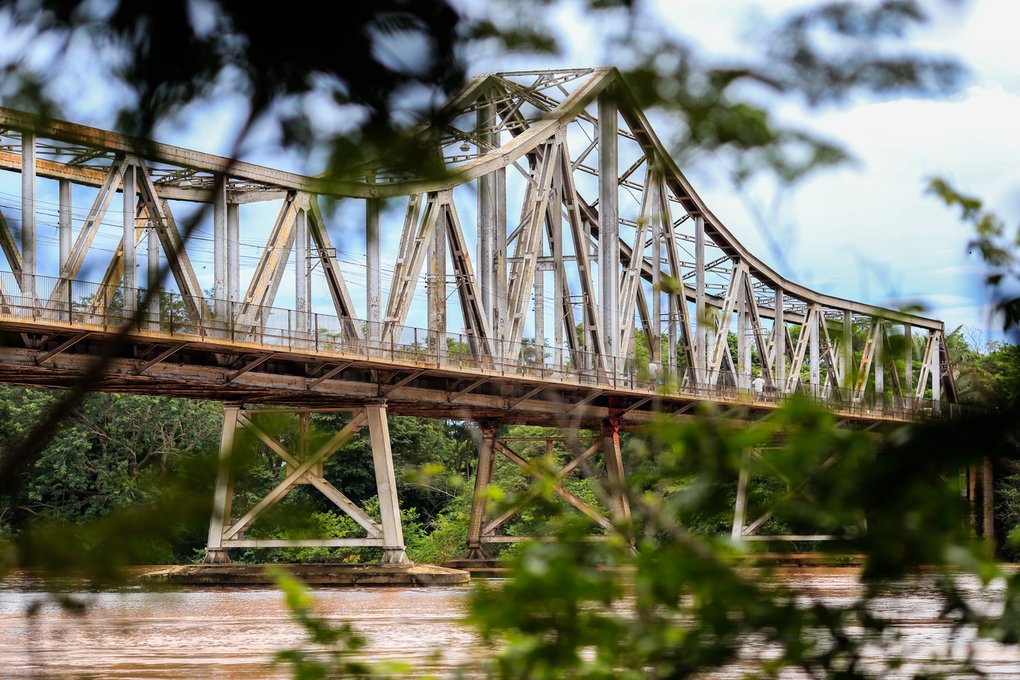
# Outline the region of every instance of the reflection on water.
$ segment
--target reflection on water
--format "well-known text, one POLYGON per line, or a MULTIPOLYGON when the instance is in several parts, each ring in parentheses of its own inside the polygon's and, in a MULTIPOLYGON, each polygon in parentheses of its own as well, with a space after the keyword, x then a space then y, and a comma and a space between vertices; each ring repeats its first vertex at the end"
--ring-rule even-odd
MULTIPOLYGON (((131 589, 116 592, 74 593, 89 607, 82 618, 64 611, 45 594, 26 589, 26 583, 8 580, 0 590, 0 676, 42 675, 103 678, 179 677, 254 678, 286 677, 286 669, 269 666, 273 652, 300 644, 302 632, 289 621, 279 592, 272 589, 192 589, 164 594, 131 589), (34 617, 26 613, 37 602, 45 602, 34 617)), ((408 661, 420 669, 440 674, 484 655, 471 631, 459 623, 470 587, 426 589, 314 589, 317 611, 333 620, 350 620, 369 639, 368 659, 408 661)), ((948 650, 963 655, 965 639, 937 620, 941 605, 932 579, 918 579, 878 602, 875 613, 897 620, 896 631, 904 636, 897 646, 908 659, 923 660, 948 650)), ((831 604, 850 602, 858 592, 855 570, 805 568, 780 572, 780 578, 831 604)), ((978 665, 993 677, 1020 678, 1020 650, 981 641, 976 648, 978 665)), ((996 590, 984 595, 985 606, 996 607, 996 590)), ((977 582, 964 581, 970 591, 977 592, 977 582)))

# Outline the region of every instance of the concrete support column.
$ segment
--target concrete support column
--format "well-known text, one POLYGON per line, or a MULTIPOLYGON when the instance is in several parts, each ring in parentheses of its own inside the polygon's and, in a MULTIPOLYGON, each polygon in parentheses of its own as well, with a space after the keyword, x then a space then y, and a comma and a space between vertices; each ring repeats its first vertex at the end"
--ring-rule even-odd
POLYGON ((386 402, 365 405, 365 410, 372 448, 373 462, 380 507, 384 544, 381 562, 385 564, 396 564, 408 562, 403 538, 392 453, 388 428, 386 402))
POLYGON ((233 454, 235 435, 240 408, 232 405, 224 407, 224 417, 214 493, 213 505, 208 534, 206 552, 203 562, 209 564, 230 563, 228 551, 222 544, 224 530, 229 526, 232 507, 232 478, 231 461, 233 454))
POLYGON ((940 410, 941 392, 941 360, 940 351, 942 339, 941 334, 937 331, 930 331, 930 340, 933 344, 930 368, 933 409, 937 414, 940 410))
POLYGON ((309 279, 308 247, 309 243, 307 221, 307 213, 306 209, 299 209, 296 215, 294 229, 295 293, 295 332, 302 338, 308 334, 310 325, 310 302, 308 293, 309 279))
POLYGON ((486 507, 486 490, 492 479, 495 455, 495 441, 498 429, 498 424, 490 422, 480 422, 479 426, 481 437, 478 448, 479 453, 474 490, 469 519, 467 542, 468 553, 465 559, 470 560, 486 560, 490 558, 485 552, 481 542, 482 527, 484 523, 486 507))
POLYGON ((126 169, 123 180, 123 207, 122 211, 123 233, 122 237, 123 251, 123 275, 122 279, 123 293, 123 308, 126 315, 130 315, 137 307, 137 287, 136 270, 137 266, 136 249, 136 238, 135 234, 137 213, 136 202, 136 166, 129 165, 126 169))
POLYGON ((606 354, 611 357, 622 355, 623 348, 617 347, 620 335, 619 296, 619 279, 620 265, 618 193, 619 189, 617 105, 612 94, 603 93, 598 100, 599 194, 599 275, 602 331, 606 354))
POLYGON ((368 326, 367 333, 370 348, 376 348, 380 342, 382 323, 381 282, 380 218, 380 199, 366 199, 366 301, 368 326))
POLYGON ((21 175, 22 185, 21 205, 22 211, 22 242, 21 246, 22 268, 21 288, 24 296, 31 301, 35 299, 36 287, 36 139, 33 133, 23 132, 22 137, 22 171, 21 175))
POLYGON ((59 254, 59 265, 58 269, 63 270, 69 258, 72 241, 72 183, 68 180, 59 180, 59 214, 58 218, 59 254))
POLYGON ((622 458, 619 437, 620 422, 618 418, 608 418, 603 420, 602 427, 602 437, 603 453, 606 465, 608 481, 608 489, 610 493, 613 507, 611 509, 617 522, 629 523, 631 517, 626 480, 622 458))

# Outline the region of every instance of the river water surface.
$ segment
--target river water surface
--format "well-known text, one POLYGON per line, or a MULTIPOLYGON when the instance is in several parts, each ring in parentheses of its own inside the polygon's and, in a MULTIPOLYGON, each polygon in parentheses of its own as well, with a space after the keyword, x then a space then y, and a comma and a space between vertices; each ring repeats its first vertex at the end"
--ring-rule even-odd
MULTIPOLYGON (((176 678, 287 678, 287 669, 270 664, 274 652, 301 645, 302 632, 289 618, 279 590, 223 588, 152 592, 135 589, 99 593, 79 592, 69 594, 86 605, 86 613, 79 617, 62 608, 51 594, 32 589, 32 582, 12 577, 0 585, 0 675, 5 677, 176 678)), ((406 588, 312 589, 318 613, 334 621, 349 621, 370 641, 364 657, 371 661, 407 661, 423 673, 451 675, 455 669, 485 657, 490 651, 481 647, 472 631, 460 623, 471 587, 415 589, 406 588)), ((878 602, 874 612, 896 621, 896 631, 902 635, 898 649, 908 660, 918 664, 938 653, 962 656, 973 633, 956 632, 938 618, 941 605, 933 580, 920 579, 878 602)), ((832 605, 850 601, 859 593, 856 569, 801 568, 782 571, 778 577, 832 605)), ((975 647, 977 665, 993 678, 1020 678, 1020 649, 980 640, 975 647)), ((979 595, 976 582, 962 581, 977 601, 994 610, 1002 590, 994 588, 979 595)), ((712 677, 737 677, 748 668, 731 668, 712 677)), ((756 648, 751 640, 748 654, 768 656, 767 647, 756 648)))

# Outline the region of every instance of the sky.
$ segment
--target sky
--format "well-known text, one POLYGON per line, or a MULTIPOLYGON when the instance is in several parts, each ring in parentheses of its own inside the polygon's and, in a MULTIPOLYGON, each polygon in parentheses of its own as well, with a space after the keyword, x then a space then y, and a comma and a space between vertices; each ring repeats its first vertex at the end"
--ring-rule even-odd
MULTIPOLYGON (((963 324, 975 342, 1001 337, 990 322, 981 283, 982 265, 966 251, 971 234, 952 211, 924 191, 928 177, 943 176, 961 190, 979 196, 1014 227, 1020 220, 1020 90, 1020 70, 1016 69, 1015 27, 1020 24, 1020 4, 1001 0, 973 0, 961 3, 947 1, 926 3, 934 18, 928 27, 911 33, 911 45, 958 58, 969 72, 957 93, 942 99, 902 97, 854 101, 813 109, 776 101, 772 112, 784 120, 839 142, 853 154, 854 163, 821 174, 777 195, 766 182, 738 192, 728 179, 728 167, 704 155, 681 167, 709 207, 746 246, 788 278, 824 293, 890 306, 919 301, 951 330, 963 324), (781 253, 772 244, 782 242, 781 253)), ((753 58, 761 49, 761 26, 772 24, 792 9, 808 4, 805 0, 646 0, 645 8, 657 16, 656 30, 676 32, 695 45, 699 54, 710 59, 753 58)), ((575 0, 564 0, 557 14, 562 55, 524 58, 480 50, 469 55, 469 72, 604 65, 614 65, 614 54, 575 0)), ((214 103, 193 106, 157 132, 158 140, 215 153, 224 153, 244 111, 238 99, 220 98, 214 103)), ((90 84, 86 72, 62 73, 71 115, 78 121, 106 127, 111 92, 90 84)), ((364 242, 345 230, 342 215, 334 237, 359 310, 363 304, 364 242)), ((286 169, 307 170, 306 159, 289 156, 273 143, 273 133, 265 126, 246 147, 246 159, 286 169)), ((16 35, 8 34, 0 54, 20 49, 16 35)), ((384 254, 395 251, 395 233, 383 244, 384 254)), ((255 246, 248 255, 249 272, 258 254, 255 246)), ((270 226, 275 215, 256 216, 270 226)), ((286 282, 278 304, 286 302, 286 282)), ((476 0, 461 0, 477 9, 476 0)))

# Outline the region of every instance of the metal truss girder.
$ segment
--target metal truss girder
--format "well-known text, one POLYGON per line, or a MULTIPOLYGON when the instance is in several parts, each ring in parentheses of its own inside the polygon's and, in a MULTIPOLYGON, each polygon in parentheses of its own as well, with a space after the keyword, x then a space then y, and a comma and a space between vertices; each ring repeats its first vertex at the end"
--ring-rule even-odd
POLYGON ((492 357, 494 353, 491 343, 492 334, 485 311, 482 306, 476 278, 469 257, 467 242, 462 229, 455 205, 452 198, 444 206, 446 235, 456 276, 457 288, 460 297, 461 307, 473 352, 476 357, 492 357))
POLYGON ((0 245, 16 280, 20 281, 22 269, 22 259, 20 249, 10 229, 7 221, 2 212, 0 212, 0 245))
POLYGON ((767 341, 764 336, 757 301, 754 293, 751 276, 744 276, 745 306, 750 313, 752 330, 759 355, 761 372, 766 384, 778 387, 773 376, 770 362, 767 360, 770 354, 767 341))
POLYGON ((508 298, 508 326, 506 331, 504 353, 508 360, 515 361, 521 355, 526 312, 537 269, 537 259, 542 248, 542 230, 546 219, 549 194, 553 187, 553 172, 561 153, 559 144, 549 144, 538 162, 534 186, 528 185, 522 210, 522 223, 525 227, 516 241, 509 277, 508 298))
POLYGON ((736 307, 738 298, 742 291, 747 273, 746 266, 742 263, 738 263, 733 269, 733 273, 730 281, 721 313, 717 330, 711 344, 712 353, 707 372, 709 385, 717 385, 724 353, 729 360, 728 368, 733 372, 732 359, 729 355, 728 333, 730 328, 732 315, 736 307))
MULTIPOLYGON (((97 234, 100 225, 124 176, 127 165, 122 157, 111 167, 73 244, 70 252, 68 261, 60 264, 60 278, 65 279, 75 279, 84 262, 84 258, 97 234)), ((59 300, 58 291, 54 289, 54 296, 59 300)))
POLYGON ((418 218, 419 206, 422 196, 416 195, 410 196, 401 236, 400 251, 395 266, 384 321, 382 342, 390 342, 395 329, 403 325, 411 305, 413 295, 438 218, 440 210, 439 197, 433 193, 427 197, 420 222, 418 218))
MULTIPOLYGON (((915 398, 919 399, 923 398, 928 381, 932 377, 931 370, 932 359, 933 353, 939 351, 938 346, 939 340, 935 333, 930 333, 926 345, 917 379, 915 394, 915 398)), ((934 379, 938 380, 940 376, 935 376, 934 379)))
POLYGON ((348 337, 358 340, 362 339, 361 330, 354 321, 355 313, 349 291, 335 256, 335 249, 332 245, 316 198, 312 196, 309 203, 309 211, 308 230, 314 244, 318 251, 320 260, 334 307, 348 337))
MULTIPOLYGON (((607 531, 611 531, 613 527, 612 522, 597 510, 578 498, 573 494, 562 488, 561 482, 563 477, 593 455, 602 444, 595 444, 569 463, 570 468, 564 467, 557 476, 554 485, 553 492, 592 520, 607 531)), ((494 443, 495 450, 527 472, 533 474, 527 461, 497 439, 494 443)), ((498 518, 488 523, 483 530, 483 536, 491 534, 511 517, 518 512, 519 508, 504 513, 498 518)))
POLYGON ((801 325, 800 335, 792 358, 784 388, 786 393, 792 393, 800 382, 802 366, 812 337, 816 331, 815 321, 821 312, 819 307, 812 305, 808 310, 805 320, 801 325))
MULTIPOLYGON (((343 493, 320 475, 310 472, 302 478, 314 486, 347 515, 366 530, 369 538, 382 539, 382 526, 377 523, 343 493)), ((275 438, 268 434, 242 410, 239 417, 244 428, 249 430, 269 448, 273 451, 292 468, 298 468, 302 463, 286 447, 275 438)))
POLYGON ((240 327, 254 327, 262 309, 271 305, 281 282, 294 242, 295 231, 294 226, 298 210, 296 194, 289 194, 282 207, 259 261, 238 313, 236 323, 240 327))
POLYGON ((879 320, 873 318, 862 354, 856 377, 856 383, 854 387, 853 397, 855 401, 861 401, 865 393, 870 375, 876 348, 881 342, 881 338, 883 326, 879 320))
POLYGON ((150 228, 154 227, 161 247, 167 260, 169 268, 181 293, 188 312, 192 319, 199 323, 204 319, 210 318, 212 313, 204 297, 202 289, 185 247, 185 243, 166 201, 160 199, 145 164, 139 163, 135 175, 141 179, 139 183, 140 200, 144 205, 150 221, 150 228))
POLYGON ((624 271, 619 293, 620 326, 618 356, 625 356, 629 351, 629 347, 634 328, 632 322, 633 312, 641 285, 640 265, 644 263, 645 234, 654 218, 653 211, 656 202, 650 172, 646 172, 645 189, 642 195, 641 207, 630 259, 624 271))
POLYGON ((236 537, 253 523, 258 516, 275 505, 315 466, 322 463, 351 438, 366 424, 367 418, 363 412, 357 411, 353 416, 351 421, 327 442, 292 469, 286 477, 243 516, 223 532, 223 540, 228 541, 236 537))
POLYGON ((601 370, 606 370, 604 337, 600 317, 595 303, 597 299, 593 281, 587 236, 584 225, 584 218, 580 207, 581 199, 576 190, 570 166, 567 142, 565 136, 560 143, 559 163, 562 180, 564 206, 567 212, 570 230, 582 293, 585 325, 591 336, 584 339, 584 346, 586 350, 595 354, 599 361, 601 370))

